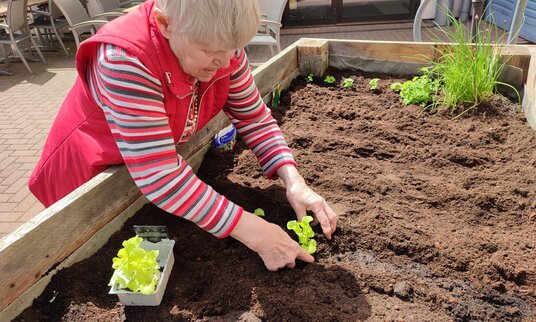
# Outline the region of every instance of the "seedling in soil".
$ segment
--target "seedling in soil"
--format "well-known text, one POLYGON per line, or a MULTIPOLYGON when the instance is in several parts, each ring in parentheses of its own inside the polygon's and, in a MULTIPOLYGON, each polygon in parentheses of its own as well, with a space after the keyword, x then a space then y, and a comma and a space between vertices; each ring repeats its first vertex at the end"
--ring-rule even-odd
POLYGON ((297 234, 299 241, 300 246, 310 254, 316 253, 316 248, 317 242, 313 239, 314 233, 310 225, 313 220, 313 216, 304 216, 301 221, 292 220, 287 223, 287 229, 292 230, 297 234))
POLYGON ((371 92, 375 92, 378 91, 378 83, 379 79, 378 78, 374 78, 369 81, 369 88, 371 92))
POLYGON ((157 260, 159 252, 158 250, 147 251, 139 246, 143 238, 136 236, 122 242, 123 248, 118 251, 117 256, 112 259, 114 272, 109 283, 109 287, 117 283, 119 288, 131 290, 133 292, 149 295, 155 293, 160 273, 160 266, 157 260))
POLYGON ((312 83, 314 80, 314 75, 312 74, 308 74, 305 79, 307 83, 312 83))
POLYGON ((272 98, 271 105, 276 108, 278 107, 280 103, 281 86, 279 83, 274 89, 272 93, 272 98))
POLYGON ((350 89, 352 88, 354 84, 354 80, 351 78, 344 78, 342 84, 342 86, 345 88, 350 89))
POLYGON ((265 212, 264 211, 262 208, 256 208, 253 213, 255 215, 260 217, 264 217, 265 216, 265 212))
POLYGON ((401 91, 402 87, 402 83, 398 82, 394 82, 396 83, 391 84, 390 89, 395 92, 397 92, 397 93, 401 91))
POLYGON ((329 75, 325 77, 324 82, 326 84, 331 85, 335 83, 336 81, 335 77, 330 75, 329 75))
POLYGON ((402 100, 405 105, 416 104, 420 105, 424 107, 429 103, 434 101, 435 97, 440 85, 438 80, 433 80, 427 76, 424 75, 419 77, 417 76, 412 79, 407 81, 403 83, 401 87, 400 94, 402 100))

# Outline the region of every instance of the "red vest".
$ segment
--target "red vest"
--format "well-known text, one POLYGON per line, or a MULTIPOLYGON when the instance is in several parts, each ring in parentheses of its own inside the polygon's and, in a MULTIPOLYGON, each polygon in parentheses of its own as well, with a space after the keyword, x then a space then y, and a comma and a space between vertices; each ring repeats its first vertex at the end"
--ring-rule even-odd
MULTIPOLYGON (((155 0, 148 0, 137 10, 114 20, 102 27, 96 35, 83 42, 76 54, 76 65, 78 76, 74 85, 65 99, 50 131, 40 159, 29 180, 30 191, 47 207, 54 203, 111 165, 124 164, 123 160, 101 109, 93 100, 86 81, 86 70, 89 62, 95 59, 96 49, 99 43, 110 43, 121 47, 137 57, 160 81, 163 87, 164 105, 174 139, 177 144, 183 130, 191 97, 193 80, 181 70, 177 60, 170 48, 167 39, 162 36, 151 14, 155 0)), ((200 104, 197 130, 201 129, 223 108, 227 100, 230 82, 230 74, 238 68, 239 61, 235 57, 228 68, 218 70, 215 76, 208 82, 200 82, 199 87, 199 100, 200 104)))

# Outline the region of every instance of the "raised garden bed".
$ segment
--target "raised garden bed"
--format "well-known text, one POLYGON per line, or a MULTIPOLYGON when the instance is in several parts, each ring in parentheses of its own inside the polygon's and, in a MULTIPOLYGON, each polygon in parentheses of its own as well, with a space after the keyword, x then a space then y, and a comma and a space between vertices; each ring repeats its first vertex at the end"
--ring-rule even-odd
MULTIPOLYGON (((165 224, 175 239, 175 264, 162 305, 157 308, 123 308, 107 292, 107 280, 111 275, 110 261, 120 242, 133 233, 128 228, 113 236, 108 245, 91 258, 59 273, 75 277, 74 281, 55 279, 22 320, 43 318, 77 320, 113 316, 135 320, 193 320, 205 317, 214 320, 259 319, 268 320, 321 320, 392 319, 441 321, 456 320, 529 320, 535 316, 535 218, 535 135, 521 115, 511 107, 492 106, 489 111, 452 122, 446 115, 415 117, 419 109, 402 107, 397 96, 387 90, 388 76, 380 77, 381 94, 372 94, 365 89, 368 75, 350 72, 362 85, 353 91, 297 84, 277 113, 306 180, 328 199, 341 216, 338 232, 331 243, 319 238, 317 263, 273 274, 266 271, 259 258, 233 239, 218 241, 188 223, 147 206, 126 224, 165 224), (82 296, 71 303, 71 291, 82 296)), ((49 281, 54 263, 66 266, 99 248, 124 220, 144 203, 135 193, 125 193, 128 180, 120 183, 110 191, 98 183, 91 189, 81 190, 53 214, 41 215, 40 225, 20 230, 2 241, 0 263, 5 293, 3 316, 8 320, 17 315, 49 281), (38 242, 44 244, 36 233, 52 220, 73 209, 107 218, 98 225, 89 219, 84 229, 93 240, 79 247, 85 240, 65 235, 34 257, 30 267, 17 251, 29 256, 38 242), (113 190, 128 197, 114 210, 106 209, 98 200, 113 190), (81 198, 94 202, 82 210, 77 203, 81 198), (28 291, 22 285, 34 285, 28 291)), ((265 95, 281 80, 284 88, 301 72, 323 74, 328 65, 365 63, 383 73, 412 68, 414 54, 433 54, 433 45, 309 40, 293 45, 256 71, 256 81, 265 95)), ((233 153, 209 155, 200 175, 213 186, 247 209, 265 208, 268 219, 283 226, 293 212, 284 202, 284 192, 278 183, 262 179, 252 153, 239 149, 233 153)), ((525 89, 524 111, 530 121, 534 112, 536 60, 528 47, 511 47, 511 64, 520 68, 520 80, 525 89)))

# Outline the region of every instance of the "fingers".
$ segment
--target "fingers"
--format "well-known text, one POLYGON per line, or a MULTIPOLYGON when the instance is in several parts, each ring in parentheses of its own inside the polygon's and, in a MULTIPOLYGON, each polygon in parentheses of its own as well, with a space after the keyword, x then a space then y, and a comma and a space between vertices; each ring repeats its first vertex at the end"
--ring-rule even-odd
POLYGON ((314 257, 302 248, 300 246, 300 251, 298 254, 296 258, 308 263, 313 263, 314 261, 314 257))

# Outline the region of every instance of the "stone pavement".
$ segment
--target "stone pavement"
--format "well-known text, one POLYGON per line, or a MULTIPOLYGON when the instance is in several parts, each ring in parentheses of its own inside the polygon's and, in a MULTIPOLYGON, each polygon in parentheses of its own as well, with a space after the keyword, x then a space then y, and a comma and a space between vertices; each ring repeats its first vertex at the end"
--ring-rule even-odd
MULTIPOLYGON (((73 84, 76 77, 74 66, 74 54, 65 58, 60 51, 45 53, 46 63, 37 62, 29 63, 34 72, 31 76, 21 62, 15 62, 7 67, 0 63, 0 69, 7 69, 16 73, 14 76, 0 76, 0 239, 13 231, 44 209, 28 190, 27 181, 39 157, 47 135, 56 114, 64 98, 73 84)), ((412 41, 412 27, 411 23, 323 27, 282 30, 282 47, 287 46, 302 37, 400 41, 412 41)), ((270 56, 265 48, 251 48, 248 53, 252 62, 263 62, 270 56)), ((70 51, 74 53, 75 47, 74 42, 67 42, 70 51)), ((430 33, 424 32, 423 40, 430 40, 430 33)))

